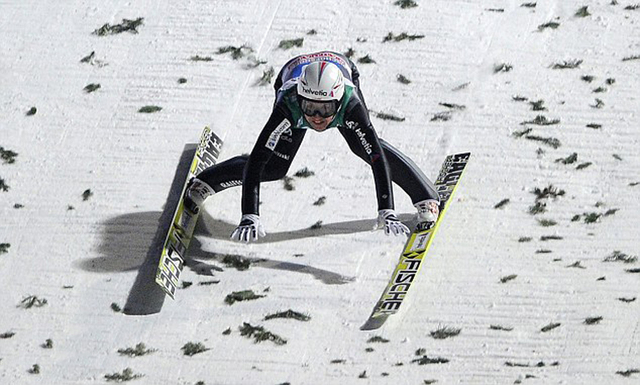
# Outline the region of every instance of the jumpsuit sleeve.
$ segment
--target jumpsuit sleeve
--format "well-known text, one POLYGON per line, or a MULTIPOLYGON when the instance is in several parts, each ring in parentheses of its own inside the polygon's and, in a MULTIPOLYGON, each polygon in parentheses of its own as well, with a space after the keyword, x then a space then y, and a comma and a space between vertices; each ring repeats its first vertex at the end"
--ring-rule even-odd
POLYGON ((356 99, 357 103, 350 103, 347 107, 345 114, 345 126, 341 131, 352 152, 364 160, 371 166, 375 183, 378 206, 378 210, 389 209, 394 209, 394 204, 392 188, 392 180, 389 165, 376 132, 369 118, 368 112, 363 103, 356 99))
POLYGON ((292 128, 291 118, 285 112, 283 107, 276 105, 269 119, 262 130, 249 157, 243 173, 242 204, 242 214, 252 214, 259 215, 259 205, 260 183, 265 166, 271 157, 281 135, 287 130, 292 128))

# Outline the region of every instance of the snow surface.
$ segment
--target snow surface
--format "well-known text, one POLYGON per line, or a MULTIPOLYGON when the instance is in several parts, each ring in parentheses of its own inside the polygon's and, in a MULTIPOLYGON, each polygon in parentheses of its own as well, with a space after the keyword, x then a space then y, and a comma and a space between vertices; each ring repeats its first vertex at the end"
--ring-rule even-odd
MULTIPOLYGON (((419 1, 416 8, 402 9, 391 0, 357 1, 72 1, 0 0, 0 146, 18 153, 15 164, 0 163, 0 177, 10 189, 0 193, 0 242, 10 245, 0 257, 0 384, 95 384, 127 368, 142 376, 132 384, 425 384, 617 384, 638 383, 640 365, 640 299, 640 275, 632 272, 640 263, 603 262, 616 251, 637 257, 640 202, 639 60, 622 60, 640 55, 640 12, 631 1, 537 0, 535 7, 523 7, 524 1, 419 1), (238 245, 226 238, 240 217, 240 188, 210 198, 189 253, 195 259, 183 278, 194 285, 179 291, 176 300, 164 299, 153 281, 158 240, 167 222, 192 146, 205 124, 214 127, 226 140, 221 159, 249 152, 274 102, 272 87, 255 85, 270 66, 276 70, 295 54, 327 49, 345 52, 351 47, 356 60, 367 55, 376 63, 359 65, 363 90, 372 111, 403 116, 402 122, 371 118, 380 135, 406 153, 429 175, 435 176, 446 154, 471 150, 473 157, 428 258, 401 311, 376 332, 360 331, 395 264, 404 241, 370 231, 376 211, 373 181, 367 166, 351 154, 338 132, 309 133, 289 173, 308 167, 315 176, 294 179, 295 191, 286 191, 280 181, 263 185, 261 213, 269 236, 257 245, 238 245), (286 346, 241 337, 239 325, 260 325, 287 340, 286 346), (100 26, 145 17, 137 32, 100 37, 91 33, 100 26), (547 213, 533 215, 528 212, 537 200, 532 191, 552 186, 566 194, 545 200, 547 213), (224 265, 219 256, 229 254, 265 260, 242 272, 224 265), (218 52, 219 47, 249 45, 255 57, 235 60, 218 52), (251 289, 265 298, 226 305, 226 294, 251 289), (263 320, 266 315, 289 309, 310 315, 308 323, 291 319, 263 320), (135 359, 118 353, 141 342, 156 352, 135 359), (534 136, 559 139, 559 149, 515 135, 528 128, 534 136), (430 333, 443 327, 460 329, 460 335, 440 341, 430 333), (204 344, 209 350, 189 357, 180 349, 189 342, 204 344), (18 306, 29 295, 48 300, 45 306, 26 309, 18 306), (425 35, 422 39, 382 42, 389 33, 425 35), (556 125, 521 124, 540 115, 561 121, 556 125), (279 49, 280 41, 304 37, 303 47, 279 49), (449 359, 447 363, 423 365, 411 361, 425 357, 449 359), (577 69, 553 69, 553 64, 583 60, 577 69), (583 213, 607 214, 594 223, 585 223, 583 213), (137 111, 148 104, 163 107, 149 115, 137 111), (573 165, 556 162, 574 153, 579 157, 573 165), (530 102, 543 100, 546 111, 533 111, 530 102), (91 82, 102 87, 90 94, 82 90, 91 82), (556 226, 541 227, 540 219, 556 220, 556 226), (583 6, 588 6, 589 17, 574 15, 583 6), (510 64, 511 71, 494 72, 499 64, 510 64), (451 110, 449 121, 431 118, 451 110), (398 73, 412 80, 408 85, 396 81, 398 73), (324 206, 312 205, 321 195, 327 197, 324 206), (307 229, 320 220, 324 227, 315 231, 307 229), (86 202, 81 195, 88 188, 93 194, 86 202), (584 323, 590 317, 603 317, 598 323, 584 323), (390 342, 367 342, 378 335, 390 342), (54 343, 51 349, 41 347, 48 338, 54 343), (557 29, 538 27, 556 21, 557 29), (192 61, 197 54, 213 61, 192 61), (91 63, 79 62, 93 51, 91 63), (250 68, 255 59, 267 62, 250 68)), ((396 209, 407 214, 414 212, 408 197, 396 187, 396 209)))

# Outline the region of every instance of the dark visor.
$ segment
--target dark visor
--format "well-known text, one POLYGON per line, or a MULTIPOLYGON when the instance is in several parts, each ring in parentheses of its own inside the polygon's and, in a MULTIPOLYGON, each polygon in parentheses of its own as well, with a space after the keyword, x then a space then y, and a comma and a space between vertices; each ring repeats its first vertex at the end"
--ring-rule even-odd
POLYGON ((304 114, 308 116, 314 116, 317 114, 323 118, 327 118, 336 114, 338 107, 338 103, 335 101, 312 101, 304 98, 300 98, 300 106, 304 114))

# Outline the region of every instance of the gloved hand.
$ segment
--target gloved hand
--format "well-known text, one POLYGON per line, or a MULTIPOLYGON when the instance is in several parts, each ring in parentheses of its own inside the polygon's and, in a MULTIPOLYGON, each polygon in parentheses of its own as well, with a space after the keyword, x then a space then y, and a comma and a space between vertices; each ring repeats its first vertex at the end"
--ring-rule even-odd
POLYGON ((379 210, 378 215, 377 221, 376 225, 374 229, 379 229, 384 228, 385 234, 388 235, 392 234, 395 235, 409 234, 410 230, 399 220, 394 210, 387 209, 383 210, 379 210))
POLYGON ((263 237, 266 236, 266 233, 258 215, 252 214, 246 214, 242 216, 241 221, 239 225, 234 231, 231 236, 231 239, 235 241, 240 242, 248 243, 252 241, 257 241, 259 237, 263 237))

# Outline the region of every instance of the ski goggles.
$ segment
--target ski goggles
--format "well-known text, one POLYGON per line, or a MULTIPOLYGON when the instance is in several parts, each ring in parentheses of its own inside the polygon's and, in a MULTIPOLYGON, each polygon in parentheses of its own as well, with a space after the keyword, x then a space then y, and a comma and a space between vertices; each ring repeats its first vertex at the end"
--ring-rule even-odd
POLYGON ((337 101, 314 101, 302 98, 300 98, 300 106, 304 114, 308 116, 315 116, 316 114, 323 118, 327 118, 332 116, 336 114, 339 105, 337 101))

